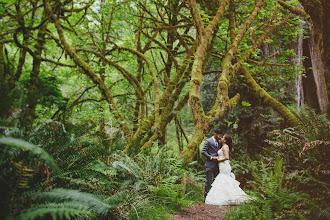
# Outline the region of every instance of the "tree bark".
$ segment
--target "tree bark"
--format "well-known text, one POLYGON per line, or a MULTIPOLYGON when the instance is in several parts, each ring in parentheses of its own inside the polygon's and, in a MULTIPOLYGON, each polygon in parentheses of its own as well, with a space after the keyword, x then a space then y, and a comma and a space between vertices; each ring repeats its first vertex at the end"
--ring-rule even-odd
POLYGON ((33 65, 32 70, 30 75, 30 79, 28 89, 26 101, 26 106, 24 110, 23 116, 21 120, 21 123, 24 128, 31 131, 35 117, 35 109, 37 104, 40 97, 40 84, 39 75, 41 67, 42 58, 42 54, 44 47, 45 43, 45 39, 46 23, 45 23, 38 29, 37 42, 35 48, 33 60, 33 65))
POLYGON ((249 28, 257 16, 264 2, 260 0, 256 0, 254 9, 246 21, 240 28, 236 36, 230 36, 233 41, 223 61, 222 71, 217 88, 217 97, 214 105, 210 111, 205 115, 200 99, 200 90, 203 74, 203 62, 208 62, 203 59, 207 51, 207 47, 211 34, 212 33, 222 17, 227 4, 230 1, 221 1, 220 5, 216 14, 206 28, 204 28, 203 23, 198 10, 196 2, 194 0, 190 0, 190 8, 198 34, 199 44, 195 54, 189 93, 189 103, 191 107, 195 128, 195 132, 188 144, 187 148, 179 155, 178 159, 184 159, 186 163, 189 162, 194 158, 200 144, 206 135, 214 125, 218 123, 225 114, 239 99, 239 94, 230 100, 228 96, 228 90, 231 78, 235 73, 233 61, 235 55, 238 51, 238 46, 249 28))
POLYGON ((4 49, 3 44, 4 43, 0 42, 0 85, 3 85, 5 77, 5 66, 4 55, 3 57, 4 49))
POLYGON ((271 107, 281 115, 284 119, 291 126, 296 126, 300 123, 299 122, 292 112, 288 109, 281 103, 272 97, 263 89, 259 86, 249 73, 247 69, 243 66, 241 66, 241 72, 244 76, 247 83, 254 93, 258 98, 260 100, 266 105, 271 107))
POLYGON ((311 60, 311 64, 313 75, 314 80, 316 87, 315 93, 316 93, 317 100, 318 104, 318 108, 322 113, 326 112, 329 104, 328 96, 327 91, 327 87, 325 78, 325 74, 324 70, 325 70, 321 57, 321 54, 318 47, 314 45, 314 41, 311 39, 309 39, 309 51, 311 60))
MULTIPOLYGON (((294 45, 296 55, 294 59, 294 65, 296 69, 296 75, 295 86, 296 96, 295 94, 296 105, 298 108, 302 106, 303 105, 305 101, 304 99, 303 82, 303 74, 301 70, 298 70, 303 67, 303 34, 299 34, 296 42, 294 45)), ((301 28, 304 28, 302 27, 304 26, 300 25, 301 28)))
POLYGON ((305 71, 305 76, 302 81, 303 83, 303 89, 305 104, 314 109, 318 112, 320 112, 320 108, 319 107, 317 93, 316 95, 317 86, 315 82, 316 81, 314 77, 314 71, 312 68, 312 62, 311 49, 310 43, 312 43, 313 42, 309 39, 307 38, 303 40, 303 55, 305 58, 303 62, 303 64, 305 71))
MULTIPOLYGON (((325 71, 330 71, 330 40, 328 36, 330 35, 329 25, 330 25, 329 13, 330 7, 330 1, 326 0, 298 0, 304 8, 304 10, 290 5, 280 0, 279 3, 285 8, 296 14, 304 17, 310 24, 311 33, 312 39, 310 44, 309 42, 310 48, 311 64, 313 69, 314 79, 316 86, 316 94, 318 105, 315 109, 318 109, 322 112, 326 112, 329 107, 329 101, 326 82, 325 77, 325 71)), ((306 69, 306 73, 310 71, 306 69)), ((304 89, 309 90, 309 87, 304 89)), ((312 102, 311 98, 309 102, 312 102)))
POLYGON ((4 51, 3 44, 4 43, 0 42, 0 107, 1 105, 0 112, 0 118, 5 118, 6 114, 7 116, 8 104, 8 93, 7 86, 5 83, 5 66, 4 55, 3 57, 4 51))
POLYGON ((323 61, 326 65, 326 69, 330 72, 330 41, 328 36, 330 35, 329 25, 330 23, 329 18, 330 2, 327 0, 298 0, 303 5, 304 9, 311 19, 312 23, 312 36, 314 44, 319 50, 323 61))

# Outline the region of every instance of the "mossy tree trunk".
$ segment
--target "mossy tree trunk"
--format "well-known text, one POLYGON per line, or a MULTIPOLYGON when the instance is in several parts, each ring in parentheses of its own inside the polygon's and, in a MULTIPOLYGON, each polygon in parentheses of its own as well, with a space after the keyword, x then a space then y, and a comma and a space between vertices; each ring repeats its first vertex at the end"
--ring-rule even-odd
MULTIPOLYGON (((124 134, 128 138, 124 152, 131 153, 150 148, 155 140, 164 145, 164 133, 169 122, 174 118, 176 114, 188 101, 192 109, 195 128, 195 134, 189 142, 187 149, 181 152, 180 158, 190 161, 196 153, 201 142, 210 129, 222 119, 228 110, 238 102, 239 96, 229 97, 231 77, 240 72, 242 64, 248 60, 251 55, 267 37, 269 33, 283 23, 276 21, 266 21, 263 34, 253 44, 249 50, 241 54, 239 47, 245 35, 249 30, 263 5, 263 0, 256 0, 252 11, 240 27, 236 27, 235 22, 230 21, 230 35, 231 41, 221 57, 221 73, 217 88, 217 99, 209 112, 204 112, 200 99, 200 88, 206 66, 211 55, 214 51, 218 28, 227 21, 222 22, 229 0, 215 2, 207 1, 207 7, 211 9, 218 7, 208 25, 204 28, 204 24, 210 16, 206 19, 202 18, 195 1, 189 1, 190 10, 194 23, 187 19, 187 11, 183 12, 182 18, 178 19, 180 9, 187 6, 185 1, 169 1, 167 7, 156 5, 157 14, 145 5, 141 5, 141 11, 135 37, 135 48, 117 45, 115 42, 100 40, 105 43, 109 43, 106 52, 97 49, 98 45, 94 47, 76 48, 68 43, 62 26, 65 18, 61 14, 54 16, 55 8, 62 7, 63 11, 68 10, 56 2, 45 0, 44 5, 54 24, 59 36, 60 44, 64 47, 66 52, 100 90, 104 99, 108 102, 110 111, 118 121, 124 134), (134 103, 134 122, 129 122, 127 117, 120 110, 106 82, 93 66, 88 64, 79 52, 92 53, 99 59, 118 70, 126 81, 133 87, 136 99, 134 103), (135 55, 138 63, 137 74, 130 73, 117 62, 108 57, 114 53, 123 54, 127 53, 135 55), (160 51, 162 62, 153 62, 153 52, 155 48, 160 51), (196 40, 190 36, 193 25, 197 32, 196 40), (142 82, 146 73, 151 80, 147 82, 142 82), (189 93, 187 95, 184 87, 190 83, 189 93), (152 110, 147 114, 147 107, 152 110), (162 64, 161 70, 156 66, 162 64)), ((266 105, 271 105, 279 111, 287 111, 271 101, 265 101, 266 105)), ((241 4, 233 1, 229 10, 234 15, 234 4, 241 4)), ((284 113, 283 116, 288 122, 292 121, 288 115, 284 113)))
MULTIPOLYGON (((194 19, 194 23, 198 34, 199 43, 198 48, 195 54, 189 93, 189 100, 194 120, 195 132, 188 144, 187 148, 179 154, 179 159, 183 159, 187 162, 190 162, 198 151, 199 146, 207 133, 223 118, 227 111, 235 105, 239 99, 239 94, 231 98, 229 97, 228 92, 231 78, 243 68, 242 63, 247 61, 251 55, 277 26, 283 24, 284 20, 275 23, 269 22, 265 29, 264 33, 253 44, 247 52, 239 56, 239 46, 244 36, 255 20, 263 5, 263 0, 256 0, 254 9, 244 23, 242 24, 237 32, 234 30, 235 24, 233 17, 234 6, 230 5, 228 14, 231 44, 227 53, 223 61, 222 70, 218 84, 216 101, 210 111, 205 114, 200 99, 200 88, 203 76, 203 68, 204 56, 207 51, 207 44, 209 43, 210 35, 222 17, 228 1, 221 1, 220 5, 216 14, 207 27, 204 27, 195 0, 189 0, 191 13, 194 19)), ((254 81, 251 76, 249 83, 259 99, 264 101, 266 105, 270 106, 280 113, 287 122, 292 125, 296 125, 297 121, 293 114, 283 105, 274 99, 254 81)), ((229 3, 234 5, 234 2, 229 3)))
POLYGON ((0 112, 0 118, 4 118, 7 114, 9 108, 8 105, 8 91, 7 86, 5 82, 5 66, 4 53, 4 49, 3 44, 4 43, 0 42, 0 107, 1 105, 0 112))
POLYGON ((21 120, 21 123, 24 128, 28 130, 32 129, 33 124, 35 117, 35 110, 38 103, 38 101, 40 97, 40 83, 39 76, 41 68, 42 58, 42 53, 44 49, 45 41, 45 34, 47 23, 41 25, 38 31, 37 38, 37 42, 35 45, 35 50, 33 53, 33 65, 32 70, 30 74, 30 78, 28 88, 27 96, 26 101, 26 105, 23 111, 23 116, 21 120))
POLYGON ((96 85, 97 85, 104 96, 106 100, 109 104, 110 111, 113 112, 114 115, 121 125, 123 132, 125 135, 129 135, 130 133, 131 132, 127 122, 120 112, 113 98, 113 96, 104 82, 92 69, 89 65, 80 58, 67 41, 60 23, 58 19, 54 14, 48 0, 45 0, 44 3, 45 8, 47 12, 50 16, 57 30, 60 40, 64 47, 66 51, 73 60, 96 85))
POLYGON ((281 6, 291 11, 291 12, 301 16, 306 19, 310 26, 312 40, 310 41, 304 40, 305 53, 310 59, 310 63, 304 65, 307 73, 312 72, 308 81, 314 81, 306 83, 315 85, 314 89, 305 86, 306 94, 305 92, 306 103, 311 107, 321 112, 326 112, 329 107, 329 98, 325 73, 330 71, 330 37, 329 39, 330 32, 329 28, 330 22, 329 16, 330 4, 329 0, 299 0, 304 9, 299 8, 288 4, 283 1, 279 1, 281 6))
POLYGON ((218 123, 232 105, 231 103, 236 103, 239 98, 238 94, 229 103, 228 89, 231 78, 233 74, 233 60, 234 56, 237 52, 238 46, 248 28, 254 20, 259 11, 263 1, 257 1, 255 9, 239 31, 224 59, 222 70, 217 89, 217 97, 214 105, 209 112, 205 115, 200 99, 200 88, 203 76, 203 62, 209 40, 212 33, 222 17, 225 11, 226 6, 230 1, 221 1, 221 2, 216 14, 206 28, 204 26, 197 7, 196 1, 190 0, 189 3, 191 12, 198 35, 199 43, 197 50, 195 54, 189 93, 189 104, 190 104, 194 120, 195 132, 186 149, 179 155, 179 159, 184 159, 186 163, 191 161, 197 152, 199 146, 206 135, 214 125, 218 123))
POLYGON ((299 0, 303 7, 306 13, 310 16, 312 27, 312 34, 313 42, 320 52, 323 61, 326 66, 326 70, 330 71, 330 40, 328 36, 330 35, 329 25, 330 25, 329 13, 330 7, 330 2, 327 0, 299 0))
MULTIPOLYGON (((9 65, 10 61, 5 56, 5 44, 1 41, 0 45, 1 45, 0 63, 1 74, 0 79, 1 77, 0 88, 1 88, 0 95, 0 118, 6 118, 11 115, 13 99, 11 96, 13 92, 17 85, 17 83, 20 78, 22 74, 23 67, 25 63, 26 59, 26 54, 27 52, 25 48, 27 47, 29 36, 29 30, 25 30, 23 33, 23 48, 19 48, 19 55, 18 62, 16 67, 16 71, 11 65, 9 65)), ((25 22, 20 20, 20 25, 25 22)))

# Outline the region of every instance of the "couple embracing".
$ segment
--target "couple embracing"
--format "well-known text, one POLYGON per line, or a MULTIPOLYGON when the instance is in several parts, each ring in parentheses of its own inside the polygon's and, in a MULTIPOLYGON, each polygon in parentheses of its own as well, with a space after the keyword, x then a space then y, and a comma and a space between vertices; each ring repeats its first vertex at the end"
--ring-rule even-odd
POLYGON ((245 201, 250 199, 247 195, 239 186, 240 183, 231 175, 231 165, 229 159, 229 154, 232 149, 232 141, 231 137, 227 134, 222 134, 221 130, 217 128, 214 132, 213 136, 207 139, 204 144, 203 148, 201 152, 207 159, 205 164, 206 170, 206 175, 204 195, 206 204, 219 205, 237 205, 245 201), (211 188, 211 182, 213 178, 214 180, 211 188))

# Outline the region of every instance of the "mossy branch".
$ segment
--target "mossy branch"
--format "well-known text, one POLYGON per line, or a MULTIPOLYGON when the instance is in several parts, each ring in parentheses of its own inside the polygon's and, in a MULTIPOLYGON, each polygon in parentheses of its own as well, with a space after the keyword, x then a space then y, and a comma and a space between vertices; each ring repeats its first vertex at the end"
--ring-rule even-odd
POLYGON ((124 117, 120 114, 119 110, 110 92, 102 79, 95 74, 95 73, 88 64, 81 59, 74 51, 69 44, 66 39, 61 25, 59 21, 52 11, 49 1, 50 0, 45 0, 44 3, 45 10, 49 13, 52 20, 55 25, 56 28, 60 39, 66 51, 77 65, 83 69, 85 74, 99 87, 102 93, 105 97, 109 105, 110 111, 111 109, 113 113, 122 126, 122 129, 125 135, 127 135, 131 133, 130 129, 127 122, 124 117))
POLYGON ((155 107, 155 111, 154 109, 155 115, 155 122, 156 130, 160 129, 159 128, 160 121, 159 110, 160 110, 159 105, 159 88, 158 84, 157 77, 151 63, 147 57, 145 55, 138 51, 128 47, 122 46, 116 46, 117 49, 127 50, 143 59, 146 63, 152 76, 155 92, 155 103, 154 101, 155 107))
POLYGON ((246 67, 242 66, 241 65, 240 71, 245 77, 246 82, 247 82, 254 93, 261 101, 271 107, 281 115, 287 123, 291 126, 297 126, 299 122, 292 112, 281 103, 279 102, 268 94, 265 90, 261 88, 257 82, 256 82, 248 71, 246 67))
POLYGON ((306 18, 309 22, 311 18, 310 18, 309 14, 308 14, 302 9, 291 5, 287 3, 282 1, 283 0, 279 0, 278 2, 283 8, 287 9, 294 14, 301 16, 305 18, 306 18))

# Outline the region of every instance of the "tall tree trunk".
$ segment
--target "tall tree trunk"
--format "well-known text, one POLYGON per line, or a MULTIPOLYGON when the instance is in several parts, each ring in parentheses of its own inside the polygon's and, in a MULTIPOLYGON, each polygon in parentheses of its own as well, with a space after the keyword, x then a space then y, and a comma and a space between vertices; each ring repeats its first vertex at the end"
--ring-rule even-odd
POLYGON ((8 97, 7 86, 5 82, 5 70, 4 51, 3 44, 4 43, 0 42, 0 107, 1 105, 0 112, 0 118, 4 118, 7 114, 8 104, 8 97))
POLYGON ((314 109, 318 109, 318 104, 316 95, 315 90, 316 92, 316 87, 313 73, 311 60, 309 46, 310 40, 308 39, 304 39, 303 48, 303 55, 305 58, 303 62, 303 64, 305 71, 305 76, 303 79, 303 90, 305 103, 303 104, 306 104, 312 108, 314 109))
MULTIPOLYGON (((99 130, 101 138, 102 144, 105 148, 106 149, 110 148, 110 143, 107 136, 105 126, 105 110, 103 106, 104 103, 100 102, 99 105, 99 130)), ((100 76, 103 81, 105 80, 105 70, 106 62, 102 61, 102 66, 100 70, 100 76)), ((101 93, 101 100, 106 98, 105 97, 104 94, 101 93)), ((110 150, 109 151, 110 153, 110 150)))
POLYGON ((42 57, 41 57, 44 47, 45 42, 45 38, 46 24, 43 24, 40 28, 38 32, 37 38, 37 42, 35 46, 34 56, 33 61, 33 66, 32 70, 30 74, 30 78, 27 95, 26 102, 26 107, 23 114, 21 121, 22 126, 26 129, 29 130, 32 128, 35 117, 35 110, 37 103, 38 105, 38 100, 40 97, 40 83, 39 76, 41 65, 42 60, 41 62, 42 57))
POLYGON ((327 107, 329 103, 326 86, 324 70, 324 65, 323 65, 318 47, 315 47, 314 43, 311 37, 303 40, 303 56, 307 58, 303 61, 303 65, 305 70, 306 76, 302 81, 303 83, 304 103, 308 105, 314 109, 319 112, 327 112, 327 107))
POLYGON ((312 37, 314 43, 314 47, 316 47, 319 49, 321 58, 325 64, 328 71, 330 71, 330 41, 329 37, 330 33, 329 27, 330 23, 329 15, 330 5, 330 0, 298 0, 303 5, 304 9, 311 19, 311 23, 312 37))
POLYGON ((3 44, 4 43, 0 42, 0 85, 3 85, 5 77, 5 66, 4 55, 3 57, 4 49, 3 44))
MULTIPOLYGON (((302 106, 303 105, 305 101, 304 99, 303 80, 303 76, 301 71, 297 70, 296 78, 295 83, 295 87, 296 93, 295 97, 296 105, 298 108, 302 106)), ((294 47, 296 55, 294 59, 295 60, 294 67, 299 69, 303 67, 303 34, 299 34, 299 35, 297 38, 297 40, 294 47)), ((302 28, 303 28, 301 24, 300 26, 302 28)))
POLYGON ((315 91, 318 103, 318 109, 323 113, 327 111, 327 108, 329 104, 327 89, 324 70, 325 70, 321 57, 320 48, 315 45, 313 40, 309 37, 309 50, 311 61, 311 65, 314 79, 316 87, 316 91, 315 91))
MULTIPOLYGON (((325 77, 325 71, 330 71, 330 37, 329 39, 330 32, 329 28, 330 22, 329 16, 330 4, 330 0, 299 0, 304 9, 298 8, 279 0, 279 4, 290 11, 303 17, 310 23, 310 27, 312 39, 309 44, 311 60, 311 67, 314 68, 313 75, 316 86, 316 98, 318 103, 315 109, 319 109, 322 113, 328 110, 329 102, 325 77)), ((307 68, 305 72, 308 72, 307 68)))

